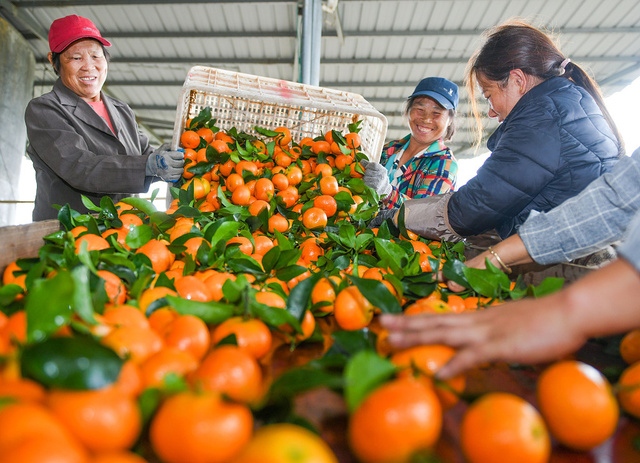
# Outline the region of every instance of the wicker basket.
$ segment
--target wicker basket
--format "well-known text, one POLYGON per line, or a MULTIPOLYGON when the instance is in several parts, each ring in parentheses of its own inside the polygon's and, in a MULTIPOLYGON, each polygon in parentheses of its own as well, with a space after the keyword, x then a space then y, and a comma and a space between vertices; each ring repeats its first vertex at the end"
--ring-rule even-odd
POLYGON ((362 150, 371 159, 377 161, 380 157, 387 129, 387 119, 360 95, 314 86, 200 66, 191 68, 184 83, 177 111, 171 148, 176 149, 187 120, 196 116, 204 107, 210 107, 220 129, 227 130, 233 128, 254 135, 256 126, 268 129, 284 126, 290 129, 294 140, 298 141, 305 137, 315 137, 331 130, 346 132, 348 124, 360 121, 362 150))

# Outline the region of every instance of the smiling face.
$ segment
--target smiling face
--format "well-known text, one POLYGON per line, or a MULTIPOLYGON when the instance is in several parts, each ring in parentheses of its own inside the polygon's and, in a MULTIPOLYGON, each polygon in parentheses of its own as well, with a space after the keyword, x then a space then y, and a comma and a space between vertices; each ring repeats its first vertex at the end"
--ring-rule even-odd
POLYGON ((412 139, 424 146, 428 146, 445 135, 448 126, 450 122, 450 111, 444 108, 434 100, 426 96, 418 96, 409 110, 409 123, 412 139))
POLYGON ((524 93, 522 87, 515 81, 518 80, 511 75, 510 76, 505 87, 500 82, 487 80, 478 75, 478 83, 481 89, 484 98, 488 100, 489 105, 488 116, 491 118, 497 118, 501 123, 508 115, 524 93))
POLYGON ((83 39, 73 43, 60 54, 60 66, 59 73, 63 84, 87 102, 100 101, 100 92, 107 76, 107 61, 101 45, 98 41, 91 39, 83 39))

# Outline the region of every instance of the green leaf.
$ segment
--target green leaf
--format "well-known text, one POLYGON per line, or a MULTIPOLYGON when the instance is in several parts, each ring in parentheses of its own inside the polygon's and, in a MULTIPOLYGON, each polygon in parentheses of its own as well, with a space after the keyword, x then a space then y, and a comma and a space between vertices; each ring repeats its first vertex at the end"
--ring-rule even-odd
POLYGON ((100 218, 112 221, 112 220, 117 221, 118 225, 115 226, 119 227, 123 225, 122 224, 118 217, 118 212, 116 209, 112 199, 108 196, 102 196, 100 203, 101 210, 100 214, 100 218))
POLYGON ((153 230, 151 226, 147 225, 138 225, 131 228, 125 239, 126 244, 133 249, 136 249, 142 246, 148 242, 153 238, 153 230))
POLYGON ((470 285, 466 278, 465 271, 466 265, 458 259, 454 259, 445 261, 442 267, 443 276, 449 280, 453 281, 457 283, 466 288, 470 288, 470 285))
MULTIPOLYGON (((158 195, 160 190, 157 188, 153 190, 150 199, 150 200, 151 205, 155 200, 158 195)), ((151 214, 146 214, 149 215, 151 214)))
POLYGON ((98 389, 109 385, 117 380, 124 361, 113 351, 92 338, 83 336, 56 337, 28 346, 23 350, 21 360, 21 368, 23 376, 34 380, 48 387, 79 390, 88 389, 98 389))
POLYGON ((10 284, 0 287, 0 306, 7 306, 15 300, 16 296, 23 293, 23 289, 19 285, 15 284, 10 284))
MULTIPOLYGON (((111 267, 120 267, 119 272, 125 274, 125 269, 129 269, 131 271, 135 271, 136 267, 127 255, 121 254, 102 254, 100 257, 100 261, 106 264, 111 267)), ((129 282, 133 282, 133 279, 127 278, 129 282)), ((128 277, 133 275, 127 272, 128 277)), ((117 275, 122 277, 121 273, 117 275)))
MULTIPOLYGON (((175 212, 173 215, 175 217, 183 216, 189 218, 197 218, 202 216, 202 213, 196 208, 189 206, 185 205, 181 205, 175 212)), ((185 200, 180 199, 180 203, 188 203, 189 201, 185 199, 185 200)), ((179 192, 186 194, 185 190, 180 189, 179 192)))
POLYGON ((149 215, 149 223, 158 227, 158 229, 164 232, 165 231, 175 224, 175 220, 169 215, 166 212, 161 211, 155 212, 149 215))
POLYGON ((237 236, 238 231, 242 228, 243 224, 242 223, 230 220, 219 220, 206 227, 204 231, 204 236, 206 240, 210 242, 212 248, 216 247, 217 243, 221 241, 226 243, 231 238, 237 236))
POLYGON ((154 415, 157 409, 162 402, 164 395, 160 389, 156 388, 146 388, 138 398, 138 405, 139 405, 142 417, 142 421, 145 425, 149 423, 151 419, 154 415))
POLYGON ((311 293, 318 280, 322 277, 322 273, 316 273, 304 279, 294 286, 291 290, 288 298, 286 307, 288 311, 300 321, 301 321, 311 300, 311 293))
POLYGON ((341 225, 339 229, 339 235, 341 242, 345 247, 350 248, 356 248, 355 231, 355 227, 348 223, 344 223, 346 224, 341 225))
MULTIPOLYGON (((72 306, 74 311, 85 321, 91 323, 96 323, 94 315, 94 307, 91 290, 89 284, 89 277, 90 273, 88 268, 84 266, 77 266, 70 272, 74 283, 73 299, 72 306)), ((104 289, 104 284, 102 281, 101 284, 103 299, 100 305, 103 306, 107 298, 104 289)))
POLYGON ((269 402, 289 401, 294 399, 298 395, 303 392, 321 387, 326 387, 330 389, 339 389, 343 387, 343 379, 341 374, 320 369, 313 369, 306 366, 305 367, 295 368, 286 372, 273 381, 268 392, 269 402))
POLYGON ((554 293, 562 289, 564 282, 564 278, 552 277, 546 277, 540 284, 536 286, 531 286, 531 295, 537 298, 543 297, 543 296, 554 293))
POLYGON ((301 328, 299 320, 292 314, 285 310, 268 306, 264 304, 259 303, 253 299, 250 303, 250 312, 261 320, 274 328, 278 328, 283 325, 287 324, 294 328, 297 332, 301 332, 301 328))
POLYGON ((374 240, 375 236, 371 234, 361 233, 356 236, 355 241, 356 241, 355 246, 356 251, 359 251, 365 248, 368 244, 374 240))
POLYGON ((421 274, 409 276, 405 276, 401 281, 404 296, 412 297, 416 299, 426 297, 432 293, 436 288, 437 284, 432 273, 422 273, 421 274))
POLYGON ((241 276, 236 279, 228 278, 223 282, 222 289, 223 295, 226 300, 231 303, 237 304, 246 293, 249 284, 247 280, 244 276, 241 276))
POLYGON ((499 298, 501 294, 501 290, 508 290, 510 286, 510 281, 507 275, 500 271, 487 260, 488 267, 484 269, 471 268, 464 266, 464 273, 472 289, 485 297, 499 298))
POLYGON ((50 279, 40 279, 35 281, 26 297, 27 331, 27 342, 40 341, 48 337, 64 325, 68 324, 72 314, 71 307, 74 297, 74 282, 69 272, 63 270, 58 272, 56 276, 50 279))
POLYGON ((69 204, 65 204, 62 208, 59 209, 57 217, 63 227, 68 231, 75 227, 72 221, 71 212, 69 204))
POLYGON ((236 273, 242 273, 259 274, 263 273, 262 269, 257 261, 249 256, 244 255, 240 252, 238 256, 227 260, 227 264, 231 270, 232 270, 236 273))
POLYGON ((81 194, 81 199, 83 204, 88 210, 96 212, 101 212, 101 208, 97 206, 89 199, 85 196, 81 194))
POLYGON ((346 365, 344 373, 345 379, 345 398, 349 411, 352 412, 357 408, 368 394, 391 377, 396 372, 396 366, 389 360, 383 358, 375 352, 371 350, 366 350, 360 352, 351 358, 346 365))
POLYGON ((297 265, 292 265, 279 269, 275 272, 275 276, 279 279, 283 281, 288 281, 306 272, 307 271, 306 267, 301 266, 296 264, 297 265))
POLYGON ((143 212, 148 216, 150 216, 157 211, 156 207, 150 202, 144 199, 135 197, 128 197, 130 198, 125 198, 121 200, 123 203, 128 204, 139 210, 143 212))
POLYGON ((329 352, 350 356, 364 350, 371 350, 375 349, 375 340, 376 336, 370 330, 365 328, 365 329, 353 331, 335 331, 332 335, 334 342, 329 352))
POLYGON ((278 245, 282 251, 290 250, 294 248, 294 243, 295 242, 291 241, 280 232, 276 230, 274 232, 274 236, 273 241, 278 243, 278 245))
POLYGON ((366 297, 368 301, 384 313, 399 313, 403 311, 397 299, 381 281, 348 275, 349 280, 353 282, 361 293, 366 297))
POLYGON ((228 319, 234 314, 235 306, 216 301, 208 302, 203 302, 187 300, 176 296, 167 295, 165 298, 169 305, 175 309, 179 313, 185 315, 193 315, 202 319, 205 323, 214 324, 218 324, 228 319))
POLYGON ((402 264, 403 258, 406 262, 407 255, 406 251, 400 246, 388 240, 377 238, 374 240, 376 251, 381 259, 386 263, 394 274, 402 271, 402 264))
MULTIPOLYGON (((274 266, 275 269, 283 269, 287 267, 291 267, 296 265, 300 258, 301 254, 301 249, 288 249, 286 250, 280 249, 279 257, 277 262, 274 266)), ((273 249, 268 252, 270 252, 274 249, 273 249)))
POLYGON ((274 246, 268 251, 264 255, 262 261, 262 265, 265 273, 269 273, 273 270, 279 259, 281 254, 280 246, 274 246))

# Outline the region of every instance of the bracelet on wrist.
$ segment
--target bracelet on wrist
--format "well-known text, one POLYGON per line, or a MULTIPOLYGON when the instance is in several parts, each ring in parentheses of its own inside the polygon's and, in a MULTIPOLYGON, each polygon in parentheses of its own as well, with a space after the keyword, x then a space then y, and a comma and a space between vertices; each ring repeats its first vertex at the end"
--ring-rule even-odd
POLYGON ((500 257, 491 246, 489 246, 488 250, 495 258, 502 269, 505 273, 510 274, 512 273, 512 269, 507 265, 506 265, 500 257))

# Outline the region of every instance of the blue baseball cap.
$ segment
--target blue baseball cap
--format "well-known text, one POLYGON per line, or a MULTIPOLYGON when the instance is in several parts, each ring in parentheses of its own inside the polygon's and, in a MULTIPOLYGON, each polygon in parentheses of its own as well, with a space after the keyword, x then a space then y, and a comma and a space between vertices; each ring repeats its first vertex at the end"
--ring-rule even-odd
POLYGON ((407 98, 410 99, 414 97, 423 95, 431 97, 446 109, 456 109, 459 101, 458 86, 454 83, 444 78, 438 77, 429 77, 420 81, 412 94, 407 98))

